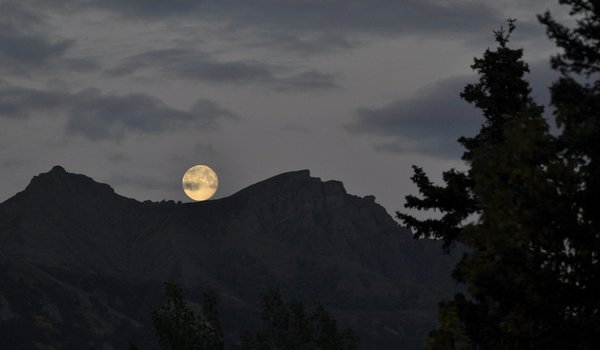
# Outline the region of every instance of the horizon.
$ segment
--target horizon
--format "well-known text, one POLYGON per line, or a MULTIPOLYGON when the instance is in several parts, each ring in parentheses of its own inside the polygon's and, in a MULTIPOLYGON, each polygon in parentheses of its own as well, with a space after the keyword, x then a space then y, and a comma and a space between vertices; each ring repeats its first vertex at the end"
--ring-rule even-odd
POLYGON ((226 196, 270 176, 295 169, 308 169, 321 178, 343 181, 350 193, 374 196, 391 213, 402 208, 404 196, 416 190, 410 180, 412 164, 422 165, 439 182, 442 168, 464 168, 457 137, 476 133, 482 120, 480 114, 458 97, 465 84, 476 79, 470 68, 473 58, 493 43, 493 34, 509 17, 518 19, 512 47, 524 47, 535 98, 547 105, 549 82, 554 76, 546 60, 555 50, 534 15, 549 9, 562 18, 567 10, 558 4, 515 1, 466 1, 449 8, 434 1, 399 3, 376 1, 356 6, 352 2, 316 3, 263 3, 256 8, 237 1, 183 5, 179 3, 143 7, 138 2, 90 2, 87 6, 65 0, 52 7, 33 0, 2 2, 0 20, 6 40, 0 42, 0 140, 0 199, 5 199, 28 182, 30 174, 41 173, 57 162, 77 173, 94 174, 98 180, 109 183, 120 193, 139 200, 186 199, 179 182, 186 169, 195 164, 208 164, 219 174, 220 186, 215 198, 226 196), (360 21, 362 12, 372 16, 360 21))
MULTIPOLYGON (((17 191, 12 195, 5 199, 0 201, 0 204, 3 203, 26 189, 33 179, 43 175, 55 172, 63 172, 70 175, 82 175, 99 184, 108 185, 113 190, 115 194, 128 199, 133 199, 140 203, 147 202, 157 203, 164 202, 173 202, 185 204, 192 204, 200 202, 207 202, 220 200, 229 198, 249 188, 262 183, 265 183, 270 180, 284 176, 289 176, 293 174, 307 173, 310 178, 318 180, 322 183, 333 181, 343 183, 343 182, 336 180, 324 180, 319 177, 312 175, 310 169, 301 169, 288 171, 270 176, 257 182, 250 184, 227 196, 216 198, 213 197, 206 200, 199 201, 195 201, 189 198, 186 201, 169 199, 153 200, 145 199, 147 200, 141 200, 137 198, 124 196, 125 195, 119 193, 110 183, 99 181, 93 175, 73 172, 58 164, 52 166, 50 170, 33 175, 32 176, 28 185, 17 191)), ((373 197, 372 195, 360 196, 355 195, 346 191, 347 195, 352 195, 360 198, 373 197)), ((379 204, 375 199, 375 203, 379 204)))

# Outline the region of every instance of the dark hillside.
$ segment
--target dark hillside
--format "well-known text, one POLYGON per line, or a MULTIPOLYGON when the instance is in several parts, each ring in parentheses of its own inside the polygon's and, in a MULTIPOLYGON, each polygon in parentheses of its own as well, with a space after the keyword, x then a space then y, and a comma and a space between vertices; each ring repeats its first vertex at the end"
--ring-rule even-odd
POLYGON ((253 328, 259 317, 260 297, 271 288, 280 288, 285 296, 310 304, 318 300, 333 313, 342 325, 354 328, 358 332, 363 348, 417 348, 434 322, 437 303, 442 296, 449 296, 455 288, 448 274, 455 259, 441 255, 436 241, 414 241, 409 231, 400 227, 371 196, 363 198, 347 194, 341 182, 312 178, 307 170, 281 174, 251 186, 227 198, 199 203, 141 202, 120 196, 109 186, 82 175, 70 174, 59 166, 34 177, 28 187, 0 205, 0 339, 17 349, 35 348, 35 344, 48 344, 60 348, 125 348, 130 339, 144 349, 157 348, 149 318, 151 308, 162 300, 162 281, 173 280, 183 284, 189 297, 198 301, 202 290, 215 290, 229 347, 233 345, 240 330, 253 328))

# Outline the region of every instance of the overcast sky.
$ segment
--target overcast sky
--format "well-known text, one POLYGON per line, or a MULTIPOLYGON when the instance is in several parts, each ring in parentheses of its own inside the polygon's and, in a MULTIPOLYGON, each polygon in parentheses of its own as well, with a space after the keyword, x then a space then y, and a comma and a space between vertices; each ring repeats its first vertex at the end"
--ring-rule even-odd
POLYGON ((476 133, 483 119, 458 96, 465 84, 476 80, 469 66, 487 47, 494 46, 492 31, 499 28, 507 17, 518 19, 513 46, 523 47, 532 71, 530 78, 539 102, 547 102, 547 87, 553 76, 546 61, 555 50, 534 16, 549 9, 560 18, 563 11, 554 1, 514 0, 321 0, 205 0, 106 0, 0 1, 0 202, 23 190, 33 176, 56 165, 110 184, 117 193, 140 200, 188 200, 180 187, 183 171, 195 164, 208 164, 219 173, 220 185, 216 198, 227 196, 251 184, 286 171, 310 169, 312 176, 343 181, 349 194, 372 195, 390 212, 402 208, 404 195, 416 192, 410 178, 412 164, 423 166, 434 178, 450 167, 463 168, 457 137, 476 133))

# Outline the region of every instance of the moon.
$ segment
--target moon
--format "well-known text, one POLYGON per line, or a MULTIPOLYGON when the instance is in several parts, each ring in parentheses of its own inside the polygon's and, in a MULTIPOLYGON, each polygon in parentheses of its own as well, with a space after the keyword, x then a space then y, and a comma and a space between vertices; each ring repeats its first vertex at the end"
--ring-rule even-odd
POLYGON ((183 176, 182 183, 183 190, 189 198, 195 201, 203 201, 212 197, 218 189, 218 178, 216 172, 206 165, 197 165, 188 169, 183 176))

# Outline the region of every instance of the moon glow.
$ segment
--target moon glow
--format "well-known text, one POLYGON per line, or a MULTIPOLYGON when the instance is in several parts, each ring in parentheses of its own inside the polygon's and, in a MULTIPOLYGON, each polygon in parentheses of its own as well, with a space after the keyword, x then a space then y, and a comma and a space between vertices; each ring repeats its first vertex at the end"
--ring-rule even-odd
POLYGON ((218 179, 217 175, 210 167, 203 165, 197 165, 188 169, 185 173, 182 180, 183 191, 185 192, 187 196, 196 201, 203 201, 212 197, 218 189, 218 179))

